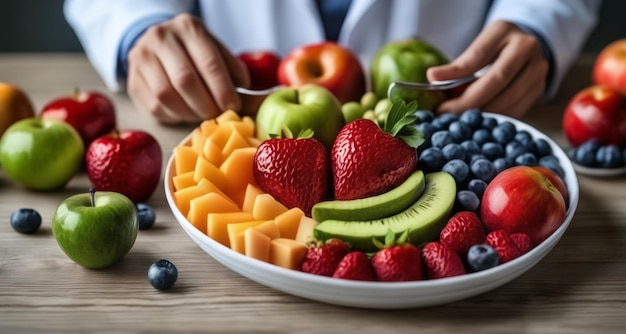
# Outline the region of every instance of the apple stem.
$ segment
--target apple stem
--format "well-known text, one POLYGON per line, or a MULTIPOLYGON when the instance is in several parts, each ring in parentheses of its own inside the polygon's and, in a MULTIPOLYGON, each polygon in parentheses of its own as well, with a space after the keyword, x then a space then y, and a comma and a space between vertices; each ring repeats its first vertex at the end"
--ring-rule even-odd
POLYGON ((91 204, 92 207, 95 207, 95 191, 96 191, 94 187, 91 187, 89 190, 90 194, 91 204))

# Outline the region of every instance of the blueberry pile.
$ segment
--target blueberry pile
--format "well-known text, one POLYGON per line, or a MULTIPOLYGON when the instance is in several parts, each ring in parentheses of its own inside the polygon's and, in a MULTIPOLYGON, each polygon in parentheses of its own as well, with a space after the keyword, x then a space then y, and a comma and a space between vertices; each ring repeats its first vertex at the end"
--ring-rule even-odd
POLYGON ((489 182, 499 173, 509 167, 520 165, 532 166, 538 165, 550 168, 563 178, 564 172, 549 143, 544 138, 534 138, 527 130, 518 130, 512 122, 507 121, 499 122, 496 118, 485 116, 480 110, 470 109, 459 115, 446 113, 435 116, 431 111, 423 110, 417 111, 416 127, 424 134, 425 142, 419 148, 418 166, 425 172, 446 171, 454 177, 457 184, 457 206, 459 210, 477 211, 482 195, 489 182))
POLYGON ((570 149, 569 156, 572 161, 580 165, 589 167, 600 168, 617 168, 626 166, 626 149, 620 148, 614 145, 603 145, 597 140, 593 139, 585 142, 576 148, 570 149))

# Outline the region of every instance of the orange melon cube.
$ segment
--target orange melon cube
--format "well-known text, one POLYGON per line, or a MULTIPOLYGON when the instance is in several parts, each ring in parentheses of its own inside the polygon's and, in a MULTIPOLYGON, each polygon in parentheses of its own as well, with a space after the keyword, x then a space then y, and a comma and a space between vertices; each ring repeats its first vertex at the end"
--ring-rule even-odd
POLYGON ((173 151, 174 157, 175 175, 179 175, 187 172, 195 170, 196 162, 198 158, 198 153, 190 146, 176 146, 173 151))
POLYGON ((220 125, 206 138, 212 140, 218 147, 223 148, 224 146, 227 142, 230 137, 232 132, 232 128, 222 125, 220 125))
POLYGON ((207 159, 202 156, 198 156, 196 163, 195 170, 194 178, 198 183, 202 178, 209 180, 219 188, 224 189, 226 182, 227 182, 223 173, 218 167, 210 163, 207 159))
POLYGON ((261 140, 255 137, 247 137, 246 139, 248 143, 251 147, 258 147, 262 142, 261 140))
POLYGON ((191 137, 191 146, 198 155, 201 155, 203 151, 204 142, 206 141, 206 138, 200 129, 200 128, 196 127, 192 132, 191 137))
POLYGON ((224 182, 224 192, 242 207, 244 202, 247 185, 256 183, 254 179, 253 170, 254 156, 257 148, 247 147, 245 148, 239 148, 234 150, 229 157, 225 159, 219 169, 227 182, 224 182))
POLYGON ((207 234, 207 222, 209 213, 224 212, 236 212, 240 209, 228 199, 215 192, 209 192, 193 199, 189 203, 189 211, 187 215, 188 220, 199 230, 206 234, 207 234))
MULTIPOLYGON (((235 149, 250 147, 247 141, 238 131, 233 131, 230 136, 226 143, 225 143, 221 153, 222 158, 225 159, 229 157, 235 149)), ((238 122, 238 123, 232 122, 228 124, 242 124, 238 122)))
POLYGON ((216 166, 218 166, 223 162, 222 153, 222 148, 217 145, 212 139, 206 139, 202 150, 202 154, 206 159, 207 161, 216 166))
POLYGON ((271 239, 275 239, 281 237, 278 227, 273 220, 269 220, 256 226, 252 227, 254 229, 267 236, 271 239))
POLYGON ((271 238, 254 228, 249 228, 244 231, 245 255, 265 262, 269 262, 270 260, 271 238))
POLYGON ((233 121, 241 121, 241 119, 239 115, 234 110, 230 109, 228 109, 219 115, 215 118, 216 122, 221 125, 222 124, 233 121))
POLYGON ((250 122, 251 118, 249 117, 245 117, 239 122, 229 122, 227 125, 233 129, 233 132, 237 132, 240 136, 244 138, 247 137, 251 137, 255 135, 255 126, 254 121, 250 122))
POLYGON ((302 262, 307 252, 307 248, 305 244, 291 239, 283 238, 279 238, 271 240, 270 249, 270 260, 269 262, 275 265, 294 270, 300 270, 302 262))
POLYGON ((314 241, 314 228, 320 223, 315 220, 309 217, 303 215, 300 220, 298 225, 298 229, 294 240, 304 243, 308 243, 314 241))
POLYGON ((261 188, 254 184, 249 183, 246 187, 243 204, 242 205, 242 211, 252 213, 257 195, 264 193, 261 188))
POLYGON ((282 213, 275 217, 274 221, 280 232, 280 236, 284 238, 295 239, 297 233, 301 218, 304 216, 304 212, 298 207, 294 207, 282 213))
POLYGON ((236 223, 252 221, 254 220, 251 214, 246 212, 228 212, 224 213, 209 213, 207 221, 207 232, 208 236, 226 246, 230 247, 229 235, 228 234, 227 225, 232 223, 236 223))
POLYGON ((191 200, 200 196, 205 193, 199 187, 194 185, 189 187, 183 188, 174 192, 173 194, 174 200, 178 209, 183 216, 187 217, 190 208, 190 204, 191 200))
POLYGON ((266 221, 260 221, 256 220, 258 221, 254 221, 235 223, 227 224, 227 230, 231 249, 245 255, 245 244, 244 233, 246 229, 253 227, 265 222, 266 221))
POLYGON ((189 171, 172 177, 172 181, 174 186, 174 190, 177 191, 182 189, 185 188, 196 185, 197 183, 194 179, 194 171, 189 171))
POLYGON ((218 125, 215 119, 210 119, 208 120, 204 120, 199 126, 200 130, 206 139, 218 126, 218 125))
POLYGON ((202 178, 197 184, 198 188, 204 193, 214 192, 218 194, 232 202, 232 204, 236 206, 237 204, 233 201, 220 189, 214 184, 210 181, 206 179, 202 178))
POLYGON ((266 193, 257 195, 252 212, 254 218, 258 220, 272 220, 279 215, 289 209, 283 205, 283 204, 274 199, 274 197, 266 193))

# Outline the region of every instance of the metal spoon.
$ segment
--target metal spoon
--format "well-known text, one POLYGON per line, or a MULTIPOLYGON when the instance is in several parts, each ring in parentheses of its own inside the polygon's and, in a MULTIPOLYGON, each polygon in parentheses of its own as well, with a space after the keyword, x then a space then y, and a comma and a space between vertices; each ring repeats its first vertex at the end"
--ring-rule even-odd
POLYGON ((236 91, 240 97, 241 101, 241 107, 240 114, 253 117, 255 116, 259 106, 268 95, 285 87, 279 85, 267 89, 259 90, 254 90, 241 87, 236 87, 236 91))

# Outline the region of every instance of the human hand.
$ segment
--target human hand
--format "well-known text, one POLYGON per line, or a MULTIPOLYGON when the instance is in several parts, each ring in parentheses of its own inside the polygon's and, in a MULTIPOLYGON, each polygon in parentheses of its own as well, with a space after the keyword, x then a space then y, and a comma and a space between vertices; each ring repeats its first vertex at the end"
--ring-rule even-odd
POLYGON ((509 115, 515 117, 522 117, 544 94, 549 67, 548 61, 544 58, 539 41, 533 36, 526 33, 514 24, 503 21, 495 21, 484 29, 461 55, 448 64, 428 69, 427 74, 429 81, 454 79, 470 75, 488 64, 492 64, 489 70, 481 77, 468 86, 460 96, 445 101, 438 108, 437 112, 448 112, 459 113, 467 109, 476 108, 486 111, 509 115))
POLYGON ((223 111, 230 109, 239 110, 241 102, 235 90, 236 85, 247 86, 251 82, 246 69, 219 41, 209 34, 201 20, 189 14, 181 14, 171 20, 150 28, 139 38, 129 54, 129 64, 127 90, 132 101, 140 110, 149 113, 162 123, 193 123, 218 116, 223 111))

